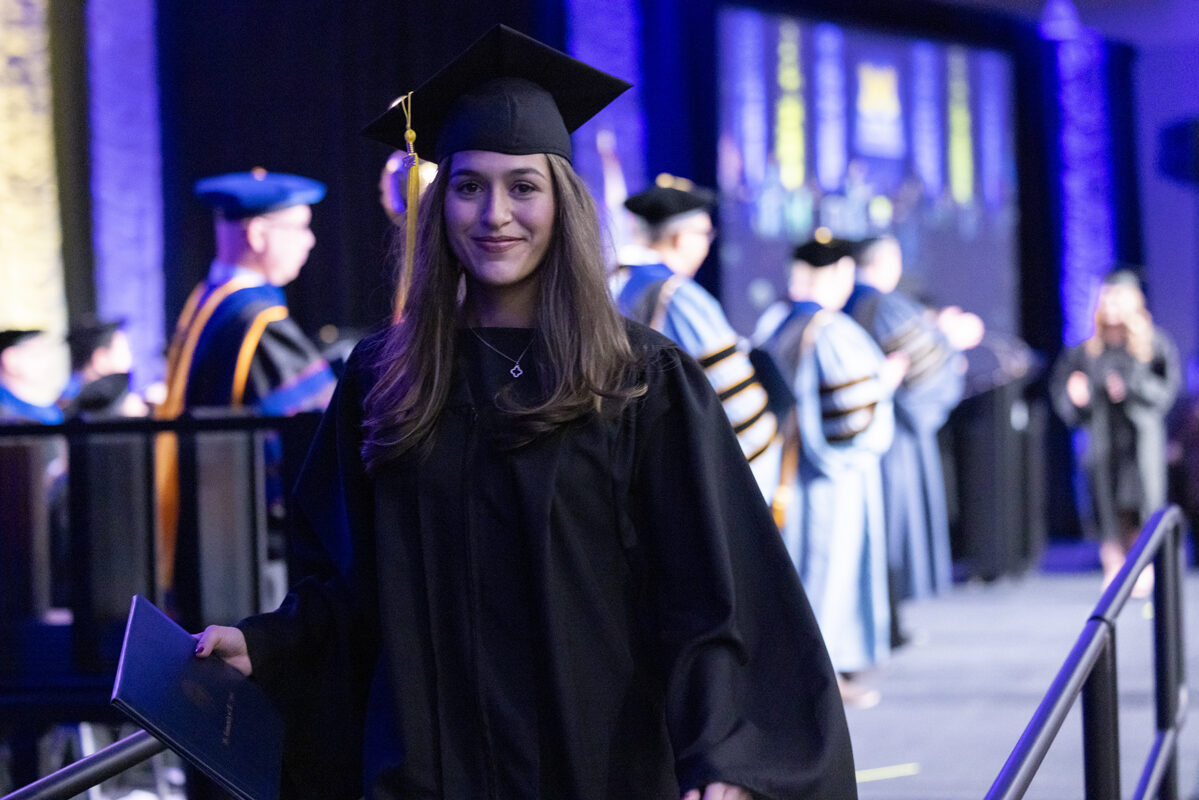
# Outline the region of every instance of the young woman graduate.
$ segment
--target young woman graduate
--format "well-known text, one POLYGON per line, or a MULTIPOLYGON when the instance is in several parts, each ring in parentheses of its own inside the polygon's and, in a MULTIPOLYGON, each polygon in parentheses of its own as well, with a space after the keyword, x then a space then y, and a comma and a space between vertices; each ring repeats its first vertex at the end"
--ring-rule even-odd
MULTIPOLYGON (((1086 341, 1060 352, 1050 374, 1049 391, 1056 411, 1067 425, 1087 431, 1084 465, 1090 497, 1090 513, 1083 516, 1098 539, 1104 586, 1115 578, 1148 517, 1167 502, 1166 416, 1173 404, 1182 379, 1177 348, 1167 333, 1152 322, 1138 275, 1129 268, 1117 268, 1104 277, 1096 299, 1093 333, 1086 341)), ((1152 589, 1153 573, 1147 568, 1134 586, 1133 596, 1146 597, 1152 589)))
POLYGON ((222 656, 267 688, 288 720, 284 787, 294 796, 395 798, 700 799, 857 797, 850 743, 837 685, 819 629, 731 427, 701 368, 670 341, 617 315, 607 294, 596 210, 570 163, 570 133, 627 88, 626 84, 508 28, 498 27, 368 128, 367 134, 401 147, 409 125, 438 146, 439 174, 420 202, 410 291, 401 291, 396 325, 362 342, 350 359, 296 489, 311 539, 300 544, 312 569, 277 611, 200 634, 197 654, 222 656))

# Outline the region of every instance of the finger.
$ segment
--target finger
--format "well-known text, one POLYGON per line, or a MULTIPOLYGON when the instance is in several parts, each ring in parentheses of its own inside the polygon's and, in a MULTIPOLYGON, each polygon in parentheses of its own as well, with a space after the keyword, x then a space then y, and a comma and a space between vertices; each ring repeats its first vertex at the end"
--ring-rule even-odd
POLYGON ((700 795, 698 790, 689 790, 682 798, 682 800, 700 800, 700 795))
POLYGON ((195 652, 196 656, 205 657, 210 656, 218 651, 222 643, 222 633, 219 626, 211 625, 199 634, 194 635, 197 641, 195 652))
POLYGON ((202 657, 206 657, 212 654, 214 647, 214 636, 210 635, 211 628, 206 628, 203 632, 193 635, 197 642, 195 649, 195 655, 202 657))

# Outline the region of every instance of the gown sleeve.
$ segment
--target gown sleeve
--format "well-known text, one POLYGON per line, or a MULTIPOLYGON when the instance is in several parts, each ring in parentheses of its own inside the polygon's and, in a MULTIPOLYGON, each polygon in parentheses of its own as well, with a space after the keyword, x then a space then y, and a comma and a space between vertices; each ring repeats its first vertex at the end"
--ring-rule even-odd
MULTIPOLYGON (((777 440, 778 424, 769 407, 767 393, 748 356, 741 348, 739 338, 715 298, 693 281, 684 281, 673 293, 666 315, 664 333, 698 361, 717 394, 740 443, 743 454, 751 463, 777 456, 772 447, 777 440)), ((768 497, 777 484, 777 475, 767 470, 763 477, 762 490, 768 497)))
POLYGON ((846 315, 834 314, 825 322, 814 332, 812 355, 800 359, 796 372, 794 394, 801 399, 797 405, 797 416, 803 453, 808 462, 825 475, 832 475, 849 465, 858 465, 864 457, 875 459, 885 453, 892 443, 894 432, 893 392, 884 386, 879 374, 883 359, 882 353, 866 331, 846 315))
POLYGON ((962 398, 965 380, 964 359, 952 346, 937 326, 929 311, 907 296, 894 291, 881 296, 875 321, 875 333, 884 353, 901 352, 909 357, 909 368, 894 399, 896 417, 901 417, 912 429, 935 432, 944 424, 949 414, 962 398))
POLYGON ((745 787, 759 797, 786 800, 857 797, 848 728, 832 667, 820 631, 773 521, 714 394, 700 367, 676 349, 663 347, 640 412, 634 489, 635 523, 648 550, 652 599, 647 626, 665 686, 667 723, 676 759, 676 772, 682 792, 718 781, 745 787))
POLYGON ((1069 397, 1066 388, 1070 375, 1077 370, 1089 374, 1088 361, 1083 344, 1062 351, 1054 363, 1049 377, 1048 390, 1053 407, 1061 420, 1069 427, 1084 425, 1091 419, 1091 404, 1089 403, 1082 407, 1075 406, 1069 397))
POLYGON ((1128 379, 1128 392, 1132 400, 1163 415, 1170 409, 1177 395, 1181 381, 1179 359, 1176 347, 1165 333, 1159 330, 1154 335, 1152 359, 1148 363, 1136 362, 1133 370, 1128 379))
POLYGON ((295 584, 277 611, 246 618, 237 624, 245 635, 253 669, 252 678, 265 689, 285 718, 283 798, 356 798, 362 795, 362 742, 366 702, 372 670, 377 659, 371 598, 374 594, 374 560, 366 553, 372 548, 371 491, 360 459, 361 357, 354 355, 321 422, 295 490, 299 511, 290 554, 292 574, 305 576, 295 584))
POLYGON ((292 318, 285 317, 266 325, 256 347, 248 376, 247 400, 263 413, 270 415, 287 415, 310 410, 323 410, 328 403, 336 381, 330 366, 292 318))

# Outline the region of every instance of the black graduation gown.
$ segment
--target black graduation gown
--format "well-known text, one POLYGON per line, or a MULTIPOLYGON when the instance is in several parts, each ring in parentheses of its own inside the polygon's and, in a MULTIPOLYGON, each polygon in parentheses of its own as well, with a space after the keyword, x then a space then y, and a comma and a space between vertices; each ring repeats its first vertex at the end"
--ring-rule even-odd
MULTIPOLYGON (((649 392, 617 414, 593 415, 516 450, 496 450, 485 433, 495 410, 463 370, 512 365, 460 336, 453 389, 426 456, 407 456, 374 476, 366 476, 359 454, 362 399, 370 386, 369 339, 355 353, 321 426, 296 493, 312 531, 313 577, 298 584, 279 611, 242 621, 257 679, 278 700, 289 723, 285 770, 296 797, 357 797, 360 754, 368 798, 533 798, 600 800, 622 797, 677 799, 684 790, 718 781, 744 786, 767 798, 855 798, 856 786, 845 714, 821 635, 771 517, 703 370, 674 344, 641 326, 629 322, 633 345, 645 354, 643 377, 649 392)), ((505 353, 520 352, 509 331, 505 353)))
POLYGON ((1067 426, 1084 428, 1088 434, 1084 463, 1090 494, 1090 513, 1084 521, 1092 526, 1094 535, 1101 540, 1117 540, 1122 532, 1118 512, 1133 512, 1141 524, 1167 502, 1167 436, 1165 420, 1181 384, 1181 371, 1176 347, 1165 331, 1155 327, 1150 361, 1143 364, 1122 348, 1106 348, 1096 356, 1089 353, 1085 342, 1060 352, 1049 377, 1049 393, 1055 409, 1067 426), (1071 403, 1066 388, 1069 376, 1077 370, 1089 378, 1090 402, 1080 409, 1071 403), (1110 400, 1104 387, 1109 371, 1119 375, 1126 387, 1126 397, 1119 404, 1110 400))

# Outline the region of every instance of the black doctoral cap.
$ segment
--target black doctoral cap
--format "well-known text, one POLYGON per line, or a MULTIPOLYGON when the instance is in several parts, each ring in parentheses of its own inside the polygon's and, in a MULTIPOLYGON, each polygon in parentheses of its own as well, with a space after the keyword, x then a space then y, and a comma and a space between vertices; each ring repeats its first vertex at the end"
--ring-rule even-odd
POLYGON ((111 343, 113 335, 124 326, 124 320, 105 320, 88 315, 71 327, 67 335, 67 342, 71 357, 72 369, 77 370, 87 364, 96 350, 111 343))
POLYGON ((877 245, 883 242, 895 240, 893 236, 885 235, 879 235, 871 236, 855 241, 849 242, 852 257, 858 265, 862 265, 865 259, 870 255, 870 251, 877 245))
POLYGON ((0 352, 10 347, 37 336, 45 332, 40 329, 9 329, 0 331, 0 352))
POLYGON ((853 253, 852 241, 833 237, 828 228, 817 228, 813 235, 813 239, 796 247, 793 252, 793 260, 803 262, 814 268, 825 267, 836 263, 845 257, 852 257, 853 253))
POLYGON ((407 148, 406 134, 410 117, 417 152, 434 152, 437 161, 462 150, 481 150, 516 155, 550 153, 571 159, 570 134, 630 87, 629 83, 601 71, 506 26, 499 24, 412 92, 408 101, 397 100, 390 109, 363 128, 363 134, 399 149, 407 148))
POLYGON ((655 185, 626 199, 624 205, 629 211, 645 220, 649 225, 658 225, 672 217, 702 209, 706 210, 711 208, 716 198, 715 193, 710 190, 696 186, 688 180, 662 173, 656 180, 655 185))

